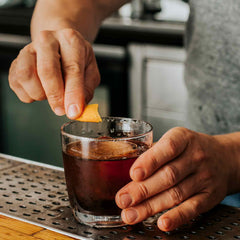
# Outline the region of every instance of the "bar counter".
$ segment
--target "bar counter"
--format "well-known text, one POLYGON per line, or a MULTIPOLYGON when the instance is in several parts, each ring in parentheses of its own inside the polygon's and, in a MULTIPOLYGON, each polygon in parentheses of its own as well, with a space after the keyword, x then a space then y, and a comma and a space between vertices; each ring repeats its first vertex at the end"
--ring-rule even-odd
POLYGON ((102 229, 92 228, 79 223, 73 217, 69 204, 66 188, 63 169, 61 168, 39 163, 7 155, 0 154, 0 239, 16 240, 20 239, 33 240, 37 239, 42 240, 51 240, 56 239, 60 240, 83 239, 103 239, 122 240, 135 239, 139 240, 162 239, 168 240, 187 239, 222 239, 226 240, 235 239, 240 239, 240 209, 223 205, 219 205, 207 213, 203 214, 182 227, 171 232, 162 232, 157 228, 156 221, 159 216, 154 216, 136 225, 117 228, 102 229))

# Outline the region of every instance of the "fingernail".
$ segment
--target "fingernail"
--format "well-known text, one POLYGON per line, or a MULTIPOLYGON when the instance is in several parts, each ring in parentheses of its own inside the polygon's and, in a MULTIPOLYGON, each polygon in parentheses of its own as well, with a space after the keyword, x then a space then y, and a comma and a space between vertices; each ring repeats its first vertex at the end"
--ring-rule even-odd
POLYGON ((159 220, 159 224, 158 224, 160 229, 162 229, 166 230, 171 228, 171 224, 172 224, 170 219, 168 218, 164 218, 159 220))
POLYGON ((59 116, 61 116, 65 114, 65 110, 61 107, 56 107, 54 110, 55 114, 59 116))
POLYGON ((76 117, 80 114, 78 105, 77 104, 73 104, 69 106, 68 109, 68 117, 71 118, 75 118, 76 117))
POLYGON ((125 193, 123 194, 122 194, 119 196, 120 200, 121 206, 124 208, 128 207, 132 202, 132 199, 130 195, 126 193, 125 193))
POLYGON ((145 174, 142 168, 137 168, 133 170, 133 176, 134 180, 139 181, 144 179, 145 175, 145 174))
POLYGON ((137 220, 138 215, 136 211, 137 210, 132 209, 128 209, 123 211, 124 218, 125 218, 127 223, 131 223, 135 222, 136 218, 137 220))

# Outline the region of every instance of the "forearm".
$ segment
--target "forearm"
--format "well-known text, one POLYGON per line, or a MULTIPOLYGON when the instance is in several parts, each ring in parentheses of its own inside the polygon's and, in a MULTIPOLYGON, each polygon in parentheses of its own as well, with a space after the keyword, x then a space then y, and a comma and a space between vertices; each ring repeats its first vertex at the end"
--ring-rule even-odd
POLYGON ((108 16, 115 11, 122 5, 128 1, 124 0, 116 0, 114 1, 108 0, 46 0, 38 0, 35 8, 31 23, 31 36, 34 41, 40 31, 47 30, 59 30, 65 28, 72 28, 80 32, 89 42, 93 42, 95 38, 102 21, 108 16))
POLYGON ((229 185, 229 190, 228 194, 230 194, 235 193, 240 191, 240 132, 236 132, 234 133, 219 135, 214 136, 221 145, 223 156, 227 162, 231 170, 229 185))

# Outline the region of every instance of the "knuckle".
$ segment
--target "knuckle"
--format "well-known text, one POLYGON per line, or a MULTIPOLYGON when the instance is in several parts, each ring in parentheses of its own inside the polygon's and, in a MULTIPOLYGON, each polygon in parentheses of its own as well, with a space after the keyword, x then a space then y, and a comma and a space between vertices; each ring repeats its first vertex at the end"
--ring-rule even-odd
POLYGON ((28 81, 33 77, 34 72, 34 68, 30 66, 24 66, 22 67, 18 67, 16 70, 16 77, 20 80, 17 80, 21 83, 24 83, 28 81))
POLYGON ((13 90, 17 88, 18 88, 19 85, 16 78, 10 75, 9 76, 9 85, 12 90, 13 90))
POLYGON ((42 62, 38 63, 38 72, 42 75, 44 75, 44 78, 52 78, 52 77, 57 75, 55 74, 59 72, 59 71, 55 65, 53 64, 55 63, 49 62, 42 62))
POLYGON ((207 155, 205 151, 201 148, 200 148, 196 150, 195 149, 193 160, 196 162, 202 162, 206 160, 207 159, 207 155))
POLYGON ((177 170, 174 166, 170 165, 166 165, 163 170, 164 170, 165 174, 165 178, 168 186, 173 186, 177 183, 177 179, 178 173, 177 175, 177 170))
POLYGON ((40 31, 39 34, 38 40, 40 43, 44 43, 49 42, 49 39, 52 34, 52 32, 47 30, 43 30, 45 31, 40 31))
POLYGON ((19 55, 24 54, 26 52, 31 54, 35 52, 34 51, 32 47, 32 44, 29 44, 27 45, 23 48, 20 50, 19 55))
POLYGON ((47 97, 49 102, 52 104, 54 104, 61 103, 63 99, 62 95, 58 94, 60 93, 54 92, 50 92, 52 93, 49 93, 47 97))
POLYGON ((24 54, 25 50, 26 52, 27 47, 26 46, 20 50, 18 56, 22 56, 20 55, 24 54))
POLYGON ((169 157, 175 156, 177 151, 177 145, 173 139, 171 138, 169 138, 165 141, 167 141, 168 150, 167 151, 169 155, 169 157))
POLYGON ((213 175, 210 171, 211 170, 204 170, 206 171, 202 171, 201 174, 201 179, 203 182, 207 182, 211 179, 213 175))
POLYGON ((188 219, 184 211, 180 208, 179 207, 178 212, 179 220, 178 218, 179 225, 181 225, 187 222, 188 220, 188 219))
POLYGON ((66 73, 67 74, 76 75, 74 76, 78 75, 82 75, 82 71, 81 66, 77 63, 71 63, 73 64, 68 64, 64 66, 64 70, 66 73))
POLYGON ((15 80, 14 82, 12 81, 10 82, 9 80, 9 86, 12 91, 16 92, 17 90, 18 88, 19 90, 19 86, 15 80))
POLYGON ((190 130, 184 127, 175 127, 174 129, 177 131, 185 133, 189 133, 190 131, 190 130))
POLYGON ((140 194, 140 197, 143 199, 147 199, 149 195, 148 189, 147 188, 144 184, 140 182, 138 185, 138 189, 140 194))
POLYGON ((14 91, 17 96, 21 102, 26 103, 32 103, 34 100, 30 97, 28 95, 24 94, 23 93, 20 88, 18 91, 14 91))
POLYGON ((182 127, 176 126, 178 127, 174 127, 169 130, 169 132, 176 134, 177 133, 181 135, 188 135, 190 131, 190 130, 184 127, 182 127))
POLYGON ((73 85, 70 89, 67 90, 65 94, 67 98, 68 97, 75 96, 79 95, 79 86, 75 85, 76 86, 75 89, 73 85))
POLYGON ((78 31, 71 28, 68 28, 60 30, 60 34, 71 44, 76 43, 82 43, 84 40, 80 33, 78 31))
POLYGON ((171 130, 173 131, 179 135, 184 142, 184 140, 187 141, 185 140, 190 141, 195 137, 195 135, 193 131, 187 128, 183 127, 175 127, 171 130))
POLYGON ((143 205, 144 205, 144 208, 146 212, 146 217, 147 217, 151 216, 155 214, 155 212, 153 208, 153 207, 149 201, 145 201, 143 205))
POLYGON ((39 101, 45 100, 46 98, 45 94, 41 93, 37 94, 34 98, 34 100, 39 101))
POLYGON ((193 215, 197 216, 198 215, 201 213, 201 205, 200 201, 196 200, 192 200, 191 203, 192 211, 193 215))
MULTIPOLYGON (((33 47, 38 51, 44 51, 46 46, 50 47, 52 49, 57 49, 59 44, 59 43, 55 37, 54 36, 52 31, 46 30, 40 32, 38 37, 32 44, 31 48, 33 47)), ((34 52, 33 49, 30 49, 30 51, 34 52)))
POLYGON ((178 186, 176 186, 174 187, 169 190, 169 194, 172 202, 173 202, 174 206, 180 203, 184 200, 183 196, 183 192, 181 188, 178 186))
POLYGON ((157 151, 154 150, 154 148, 150 148, 149 150, 150 156, 150 164, 152 169, 154 170, 159 168, 159 164, 157 156, 157 151))
POLYGON ((71 28, 68 28, 60 30, 63 35, 67 38, 71 38, 77 36, 75 35, 79 35, 77 31, 71 28))

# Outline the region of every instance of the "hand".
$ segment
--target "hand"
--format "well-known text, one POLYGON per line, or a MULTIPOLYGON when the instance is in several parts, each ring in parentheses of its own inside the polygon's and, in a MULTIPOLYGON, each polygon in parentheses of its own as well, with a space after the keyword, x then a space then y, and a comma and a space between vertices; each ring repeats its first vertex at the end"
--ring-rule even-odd
POLYGON ((9 74, 9 83, 11 88, 22 102, 28 103, 48 99, 49 104, 53 111, 58 115, 63 115, 66 113, 69 118, 74 119, 80 116, 85 104, 91 100, 94 90, 100 82, 100 77, 95 57, 91 45, 84 39, 80 33, 72 29, 65 29, 56 31, 43 31, 39 33, 39 38, 29 44, 22 49, 17 57, 12 63, 9 74))
POLYGON ((166 231, 172 230, 194 218, 200 214, 207 211, 219 203, 229 193, 234 190, 231 186, 234 181, 233 176, 236 167, 231 159, 230 151, 227 151, 225 135, 211 136, 199 133, 183 128, 178 127, 170 130, 151 148, 140 156, 131 167, 130 171, 130 175, 133 181, 122 188, 116 195, 116 203, 122 209, 122 218, 125 223, 130 224, 134 224, 162 211, 169 210, 158 219, 158 226, 161 230, 166 231))

